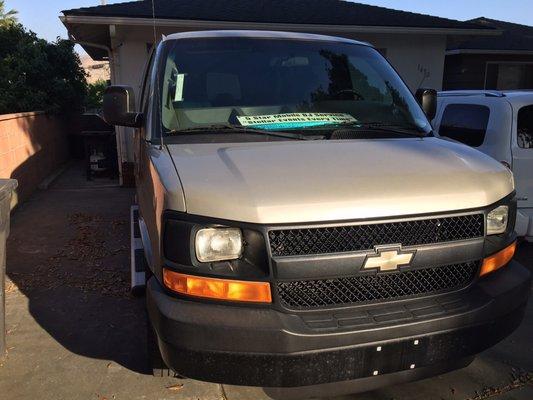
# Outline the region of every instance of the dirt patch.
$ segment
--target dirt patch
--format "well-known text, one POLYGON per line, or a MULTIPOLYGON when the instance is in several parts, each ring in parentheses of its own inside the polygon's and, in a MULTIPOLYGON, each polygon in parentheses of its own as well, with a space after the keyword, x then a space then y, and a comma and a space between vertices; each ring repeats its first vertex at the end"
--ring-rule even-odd
POLYGON ((15 291, 17 287, 23 291, 35 289, 52 289, 65 285, 76 288, 84 292, 93 291, 107 295, 123 297, 129 296, 129 266, 124 261, 128 260, 129 246, 129 228, 127 219, 107 219, 100 215, 81 213, 67 215, 67 220, 73 234, 63 247, 58 249, 52 249, 52 255, 44 253, 34 255, 36 264, 31 273, 21 272, 10 272, 10 276, 16 285, 12 282, 7 291, 15 291))

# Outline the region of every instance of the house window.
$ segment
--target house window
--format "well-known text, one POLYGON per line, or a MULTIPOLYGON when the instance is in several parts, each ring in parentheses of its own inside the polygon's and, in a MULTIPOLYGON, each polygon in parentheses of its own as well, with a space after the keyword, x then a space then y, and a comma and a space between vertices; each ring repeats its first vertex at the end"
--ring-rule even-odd
POLYGON ((485 106, 472 104, 450 104, 445 108, 439 130, 439 134, 473 147, 478 147, 483 144, 490 114, 489 108, 485 106))
POLYGON ((488 62, 486 68, 486 72, 485 89, 507 90, 518 89, 533 89, 533 63, 524 63, 516 62, 498 63, 488 62))
POLYGON ((533 149, 533 105, 529 105, 521 108, 518 113, 517 134, 518 143, 519 147, 529 149, 533 149))

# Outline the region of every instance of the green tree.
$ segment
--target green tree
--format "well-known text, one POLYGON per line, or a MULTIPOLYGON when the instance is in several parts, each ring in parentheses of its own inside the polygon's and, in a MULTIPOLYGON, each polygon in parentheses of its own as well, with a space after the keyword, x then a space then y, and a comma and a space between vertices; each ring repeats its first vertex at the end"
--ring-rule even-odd
POLYGON ((43 110, 49 112, 64 113, 79 112, 83 107, 87 88, 86 77, 78 56, 74 50, 74 44, 67 40, 58 39, 51 43, 39 38, 32 32, 26 30, 19 24, 11 24, 7 26, 0 26, 0 94, 0 114, 17 112, 43 110))
POLYGON ((14 10, 5 11, 5 2, 4 0, 0 0, 0 26, 6 26, 14 24, 18 21, 16 16, 18 12, 14 10))
POLYGON ((96 82, 88 84, 87 95, 85 101, 85 106, 88 110, 91 109, 101 109, 103 104, 103 97, 105 90, 108 86, 106 80, 97 80, 96 82))

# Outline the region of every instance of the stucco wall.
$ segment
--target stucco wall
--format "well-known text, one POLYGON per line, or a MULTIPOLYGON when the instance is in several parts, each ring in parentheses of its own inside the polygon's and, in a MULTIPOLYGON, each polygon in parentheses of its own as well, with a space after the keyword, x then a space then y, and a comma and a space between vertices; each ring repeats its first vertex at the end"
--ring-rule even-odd
MULTIPOLYGON (((115 55, 114 65, 115 71, 115 80, 122 84, 130 85, 134 88, 137 96, 137 100, 139 100, 141 82, 147 59, 149 52, 147 46, 146 41, 126 40, 118 48, 115 55)), ((119 162, 124 163, 124 162, 133 161, 133 128, 117 127, 117 145, 119 158, 119 162)))
POLYGON ((359 39, 372 43, 376 48, 385 49, 387 58, 406 82, 413 93, 420 87, 432 88, 438 90, 442 88, 446 43, 446 37, 442 35, 374 35, 367 38, 359 35, 359 39))
POLYGON ((18 186, 12 201, 13 206, 24 200, 35 191, 39 184, 69 158, 69 153, 67 135, 67 125, 61 118, 40 112, 14 114, 0 115, 0 178, 12 178, 18 180, 18 186))

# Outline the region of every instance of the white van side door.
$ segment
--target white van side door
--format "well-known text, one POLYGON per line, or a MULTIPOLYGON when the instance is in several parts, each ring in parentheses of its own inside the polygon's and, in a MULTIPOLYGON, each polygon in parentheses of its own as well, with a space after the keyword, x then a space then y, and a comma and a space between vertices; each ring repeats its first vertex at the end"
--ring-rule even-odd
POLYGON ((513 169, 517 194, 518 208, 533 208, 533 100, 530 104, 513 104, 514 111, 512 148, 513 160, 513 169))

